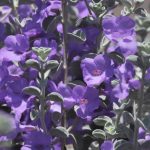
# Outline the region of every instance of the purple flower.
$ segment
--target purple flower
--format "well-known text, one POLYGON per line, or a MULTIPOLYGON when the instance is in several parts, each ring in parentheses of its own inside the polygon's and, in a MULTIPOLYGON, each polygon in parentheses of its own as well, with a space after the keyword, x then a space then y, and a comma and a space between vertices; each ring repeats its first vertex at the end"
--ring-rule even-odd
POLYGON ((101 145, 101 149, 99 150, 114 150, 113 146, 113 142, 111 141, 103 141, 105 142, 101 145))
POLYGON ((10 76, 14 77, 18 77, 22 75, 24 73, 21 69, 20 67, 19 69, 19 67, 15 65, 12 65, 8 67, 8 71, 10 76))
POLYGON ((76 101, 77 107, 75 109, 77 116, 78 116, 84 119, 88 119, 91 118, 93 112, 98 108, 100 104, 100 100, 98 96, 98 90, 96 88, 90 87, 86 87, 78 85, 73 88, 73 96, 76 101))
POLYGON ((135 32, 134 31, 135 24, 134 20, 133 20, 127 16, 120 16, 118 17, 114 16, 110 16, 112 17, 104 18, 102 23, 104 32, 107 38, 111 40, 112 41, 119 41, 119 40, 124 38, 125 37, 130 36, 134 36, 135 32))
POLYGON ((57 44, 55 40, 51 40, 50 42, 47 38, 41 38, 34 41, 34 46, 37 47, 50 47, 51 49, 51 51, 48 57, 50 58, 48 59, 51 59, 57 55, 58 54, 57 49, 57 44))
POLYGON ((57 0, 53 0, 47 3, 48 7, 47 5, 44 9, 42 9, 40 13, 42 21, 45 17, 46 18, 49 16, 55 16, 61 7, 61 1, 57 0))
POLYGON ((32 16, 32 20, 28 21, 24 28, 23 29, 24 34, 28 37, 38 37, 42 32, 42 28, 39 21, 39 14, 34 14, 36 15, 32 16))
POLYGON ((21 18, 26 18, 31 16, 33 12, 32 11, 31 5, 25 4, 21 4, 20 6, 19 4, 18 13, 21 18))
POLYGON ((45 150, 49 150, 50 148, 51 137, 50 137, 39 131, 31 131, 24 135, 24 143, 25 141, 24 145, 25 144, 21 149, 22 150, 26 150, 28 148, 30 150, 42 150, 40 149, 45 150))
MULTIPOLYGON (((48 104, 50 107, 50 112, 54 115, 61 114, 62 110, 61 109, 61 103, 57 102, 48 102, 48 104)), ((54 82, 53 81, 49 81, 48 83, 48 87, 47 88, 49 92, 58 92, 58 88, 54 82)), ((66 107, 68 108, 67 105, 66 107)))
POLYGON ((131 55, 135 54, 137 51, 137 44, 136 40, 131 37, 127 36, 129 37, 123 38, 125 39, 120 39, 120 41, 116 42, 115 42, 112 44, 111 45, 108 49, 107 51, 110 52, 116 51, 117 52, 124 55, 125 57, 131 55))
POLYGON ((85 32, 86 36, 86 45, 87 43, 90 49, 90 51, 96 49, 97 47, 96 48, 97 44, 97 38, 100 33, 100 32, 99 28, 94 25, 88 25, 90 26, 86 26, 82 28, 83 32, 85 32))
POLYGON ((28 86, 28 83, 26 79, 24 78, 17 78, 8 83, 8 87, 15 93, 20 94, 22 94, 22 89, 28 86))
POLYGON ((5 44, 6 48, 10 51, 13 51, 17 53, 22 53, 28 50, 29 48, 29 42, 27 37, 23 35, 19 34, 15 35, 16 36, 12 35, 11 35, 6 38, 4 42, 5 42, 5 44))
POLYGON ((34 47, 50 47, 50 43, 48 39, 46 38, 41 38, 34 41, 34 47))
POLYGON ((111 60, 107 57, 109 56, 103 55, 99 55, 94 58, 95 59, 90 58, 86 58, 83 60, 82 61, 81 66, 83 74, 84 81, 85 81, 88 86, 99 85, 106 80, 106 79, 111 77, 113 73, 113 69, 111 65, 111 60))
POLYGON ((115 97, 120 99, 121 100, 125 99, 128 96, 131 89, 135 90, 140 88, 141 85, 139 80, 133 78, 135 77, 135 72, 134 67, 131 62, 127 62, 118 67, 115 71, 115 75, 117 78, 119 82, 112 90, 112 92, 115 97))
POLYGON ((80 1, 76 6, 76 7, 78 10, 78 17, 81 19, 87 17, 89 15, 89 11, 87 9, 86 5, 84 1, 80 1))
POLYGON ((70 109, 75 105, 76 101, 73 97, 72 90, 69 86, 66 85, 61 82, 62 83, 59 83, 58 87, 58 91, 64 98, 64 103, 63 104, 65 109, 70 109))
POLYGON ((14 91, 9 90, 11 91, 7 91, 7 95, 5 97, 6 102, 8 106, 9 106, 13 109, 19 109, 19 106, 21 106, 23 100, 23 96, 21 95, 19 95, 15 93, 12 92, 14 91))
POLYGON ((21 60, 21 55, 19 55, 15 53, 12 51, 8 51, 6 47, 5 47, 1 49, 0 50, 0 62, 4 60, 11 61, 17 61, 17 62, 21 60))
POLYGON ((145 130, 141 127, 140 126, 138 133, 138 139, 145 139, 146 134, 145 130))
POLYGON ((129 93, 129 89, 130 91, 128 84, 126 82, 122 82, 118 84, 113 88, 112 93, 113 96, 118 99, 123 100, 128 97, 129 93))
POLYGON ((20 79, 21 78, 17 78, 14 80, 10 80, 8 83, 5 96, 4 99, 6 103, 10 108, 11 106, 11 110, 14 112, 15 116, 15 120, 18 122, 20 122, 21 117, 23 112, 25 111, 27 107, 27 102, 26 104, 25 99, 26 99, 22 92, 22 89, 28 85, 27 81, 26 80, 22 78, 20 79))
POLYGON ((135 26, 135 21, 130 18, 126 16, 121 16, 117 17, 113 16, 112 17, 104 18, 102 23, 104 32, 106 37, 111 41, 112 41, 112 46, 109 47, 108 52, 116 51, 124 55, 125 56, 132 55, 130 54, 135 54, 137 50, 137 45, 136 41, 134 28, 135 26))

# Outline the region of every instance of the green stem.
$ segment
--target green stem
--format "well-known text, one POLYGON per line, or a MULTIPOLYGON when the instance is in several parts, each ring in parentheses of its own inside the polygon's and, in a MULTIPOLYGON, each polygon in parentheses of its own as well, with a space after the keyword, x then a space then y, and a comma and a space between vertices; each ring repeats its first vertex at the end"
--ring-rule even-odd
POLYGON ((44 73, 43 62, 41 62, 41 85, 40 83, 41 87, 41 91, 42 93, 40 101, 41 106, 40 111, 40 118, 42 129, 45 131, 43 132, 47 134, 48 133, 47 128, 45 122, 45 109, 44 111, 45 107, 45 86, 44 73))
MULTIPOLYGON (((63 24, 63 43, 64 55, 64 59, 63 57, 64 61, 64 66, 63 64, 64 70, 64 84, 67 84, 68 82, 68 78, 67 80, 68 76, 68 66, 67 62, 68 64, 67 58, 68 58, 67 43, 67 37, 68 39, 67 34, 67 23, 68 19, 67 21, 68 16, 67 11, 67 0, 62 0, 62 8, 63 24)), ((62 111, 64 115, 63 120, 63 126, 66 127, 67 127, 66 114, 65 110, 63 108, 63 104, 62 107, 62 111)))
POLYGON ((64 82, 66 85, 68 81, 67 80, 68 72, 67 57, 68 57, 67 50, 67 20, 68 16, 67 11, 67 0, 62 0, 62 10, 63 24, 63 44, 64 56, 63 54, 64 58, 64 66, 63 64, 64 72, 64 82))
POLYGON ((116 117, 115 127, 117 130, 120 120, 120 119, 122 115, 123 110, 120 110, 122 111, 118 113, 116 117))
POLYGON ((134 131, 134 135, 133 139, 134 149, 137 150, 138 148, 138 133, 139 129, 138 118, 140 119, 141 118, 142 108, 142 104, 144 100, 144 81, 145 73, 145 69, 143 69, 142 72, 141 87, 139 91, 139 96, 137 106, 137 110, 136 107, 136 102, 134 101, 133 109, 134 113, 134 123, 135 121, 134 126, 135 126, 134 131))
MULTIPOLYGON (((64 84, 67 84, 68 82, 68 58, 67 43, 67 38, 68 40, 67 33, 67 24, 68 20, 67 5, 67 0, 62 0, 62 10, 63 26, 63 52, 64 50, 63 58, 64 64, 63 62, 64 74, 64 84)), ((62 127, 63 125, 66 129, 67 127, 67 115, 63 107, 63 104, 62 105, 61 104, 63 117, 62 122, 62 127)), ((62 139, 61 149, 63 150, 64 149, 65 141, 62 139)))

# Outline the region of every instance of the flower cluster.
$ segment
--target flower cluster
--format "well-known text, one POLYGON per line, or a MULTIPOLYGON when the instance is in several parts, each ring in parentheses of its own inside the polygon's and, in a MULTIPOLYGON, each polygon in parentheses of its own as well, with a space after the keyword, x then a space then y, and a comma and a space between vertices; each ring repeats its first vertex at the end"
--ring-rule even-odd
MULTIPOLYGON (((150 88, 149 84, 150 78, 150 53, 147 46, 144 42, 145 36, 140 34, 144 27, 141 29, 136 20, 129 15, 138 12, 141 2, 135 2, 133 5, 128 2, 119 2, 116 0, 103 0, 99 1, 89 0, 39 0, 23 2, 12 0, 12 2, 0 2, 0 27, 1 31, 0 40, 0 130, 0 149, 31 150, 62 150, 66 149, 81 150, 100 150, 141 149, 146 150, 149 140, 149 135, 147 132, 150 126, 147 119, 150 115, 146 108, 143 112, 141 108, 148 106, 149 92, 150 88), (113 13, 115 7, 122 5, 127 12, 128 9, 128 16, 123 11, 117 17, 113 13), (130 4, 133 7, 129 8, 130 4)), ((141 19, 139 15, 138 18, 144 21, 150 19, 146 16, 141 19)), ((143 34, 148 32, 146 28, 143 34)))

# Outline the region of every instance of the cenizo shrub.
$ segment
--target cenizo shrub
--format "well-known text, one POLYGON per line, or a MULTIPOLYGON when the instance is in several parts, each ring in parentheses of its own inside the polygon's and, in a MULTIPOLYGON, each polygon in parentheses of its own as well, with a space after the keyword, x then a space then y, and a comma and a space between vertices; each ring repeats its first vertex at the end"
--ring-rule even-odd
POLYGON ((142 7, 145 0, 19 0, 1 0, 0 4, 0 106, 0 150, 150 150, 150 55, 150 43, 149 39, 150 23, 150 15, 147 10, 142 7), (116 13, 116 8, 122 9, 116 13))

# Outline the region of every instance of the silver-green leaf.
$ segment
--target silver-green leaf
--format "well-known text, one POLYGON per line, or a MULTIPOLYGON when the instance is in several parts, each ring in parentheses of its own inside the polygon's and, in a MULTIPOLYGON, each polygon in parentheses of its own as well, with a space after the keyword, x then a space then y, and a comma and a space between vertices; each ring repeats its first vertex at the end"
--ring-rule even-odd
POLYGON ((51 92, 53 93, 48 94, 46 98, 48 100, 58 102, 63 102, 63 99, 62 95, 57 92, 51 92))
POLYGON ((23 93, 27 94, 28 95, 34 95, 38 97, 42 96, 41 95, 41 92, 39 88, 34 86, 28 86, 30 87, 26 87, 23 89, 23 93))

